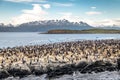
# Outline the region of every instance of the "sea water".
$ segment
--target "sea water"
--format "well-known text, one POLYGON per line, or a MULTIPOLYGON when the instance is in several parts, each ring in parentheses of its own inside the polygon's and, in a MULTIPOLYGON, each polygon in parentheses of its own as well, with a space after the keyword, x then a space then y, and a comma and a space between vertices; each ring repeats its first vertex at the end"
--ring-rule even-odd
POLYGON ((32 45, 38 45, 51 43, 62 42, 70 41, 81 40, 92 40, 107 39, 120 39, 120 34, 40 34, 36 32, 0 32, 0 48, 13 47, 19 46, 32 45))

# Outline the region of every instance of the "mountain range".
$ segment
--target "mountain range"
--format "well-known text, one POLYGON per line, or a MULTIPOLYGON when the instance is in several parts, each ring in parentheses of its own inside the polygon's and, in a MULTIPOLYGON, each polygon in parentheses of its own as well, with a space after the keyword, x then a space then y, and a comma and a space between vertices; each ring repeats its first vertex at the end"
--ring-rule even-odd
MULTIPOLYGON (((58 29, 62 29, 77 30, 81 30, 92 29, 96 27, 91 26, 88 24, 84 22, 69 22, 68 20, 62 19, 64 20, 48 20, 40 21, 36 21, 25 23, 15 26, 11 24, 7 25, 4 25, 2 22, 0 25, 0 32, 45 32, 51 30, 58 29)), ((97 28, 112 29, 120 29, 119 27, 99 27, 97 28)))

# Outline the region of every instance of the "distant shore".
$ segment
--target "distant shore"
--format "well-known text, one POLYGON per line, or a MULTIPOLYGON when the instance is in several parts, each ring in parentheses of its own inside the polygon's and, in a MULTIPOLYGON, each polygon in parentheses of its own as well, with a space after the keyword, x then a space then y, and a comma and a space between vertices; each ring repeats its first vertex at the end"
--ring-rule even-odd
POLYGON ((50 30, 44 34, 120 34, 120 30, 108 29, 95 29, 81 30, 68 30, 62 29, 64 30, 60 29, 56 29, 58 30, 50 30))
POLYGON ((22 77, 33 74, 34 75, 38 75, 47 74, 47 77, 53 77, 65 74, 71 74, 75 71, 79 71, 81 73, 89 73, 93 72, 98 73, 96 72, 111 71, 116 71, 120 70, 120 40, 115 40, 111 39, 109 40, 90 40, 80 41, 64 42, 51 44, 43 45, 26 46, 22 47, 23 46, 18 47, 2 49, 0 49, 0 79, 12 76, 16 77, 17 76, 22 77))

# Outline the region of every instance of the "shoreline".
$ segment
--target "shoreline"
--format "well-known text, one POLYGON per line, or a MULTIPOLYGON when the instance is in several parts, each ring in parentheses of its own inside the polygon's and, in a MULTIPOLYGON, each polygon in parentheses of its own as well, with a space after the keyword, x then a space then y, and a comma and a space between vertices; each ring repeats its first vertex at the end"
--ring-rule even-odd
POLYGON ((81 73, 101 72, 108 71, 118 71, 120 68, 120 40, 115 40, 111 39, 109 40, 90 40, 78 41, 66 42, 56 43, 44 45, 36 45, 32 46, 16 47, 12 48, 0 49, 0 79, 12 76, 16 76, 23 77, 27 75, 32 75, 30 74, 38 75, 47 74, 47 77, 53 77, 65 74, 71 74, 75 71, 79 71, 81 73))
POLYGON ((120 76, 119 75, 120 73, 116 71, 109 72, 109 71, 102 72, 98 73, 94 73, 94 72, 90 74, 82 74, 77 71, 78 72, 74 72, 74 73, 69 75, 69 74, 62 75, 55 78, 46 78, 46 74, 41 75, 39 76, 33 75, 29 75, 25 77, 21 78, 17 77, 9 77, 4 80, 31 80, 29 79, 34 80, 69 80, 67 79, 72 80, 76 79, 79 80, 91 80, 89 79, 94 80, 119 80, 120 76))

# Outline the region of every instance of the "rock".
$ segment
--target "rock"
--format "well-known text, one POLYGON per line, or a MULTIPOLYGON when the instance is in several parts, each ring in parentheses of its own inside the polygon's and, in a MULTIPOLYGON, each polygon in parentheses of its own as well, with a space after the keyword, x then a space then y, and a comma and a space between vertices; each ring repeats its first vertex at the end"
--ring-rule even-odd
POLYGON ((3 70, 1 70, 0 73, 0 79, 5 78, 10 76, 8 72, 3 70))
POLYGON ((79 62, 76 66, 77 70, 81 72, 82 73, 86 73, 86 70, 83 69, 89 64, 85 61, 81 61, 83 62, 79 62))
POLYGON ((116 67, 109 62, 97 61, 90 64, 83 63, 85 64, 82 63, 78 65, 82 65, 82 68, 81 66, 79 70, 81 73, 89 73, 94 71, 96 73, 106 71, 111 71, 115 70, 116 67), (80 71, 81 68, 83 70, 80 71))
POLYGON ((55 68, 55 70, 50 71, 52 72, 46 73, 48 74, 47 77, 60 76, 58 75, 68 74, 72 74, 73 72, 73 68, 70 66, 73 66, 69 64, 61 67, 55 68))
POLYGON ((24 77, 26 75, 32 74, 31 73, 31 71, 27 65, 21 64, 16 65, 18 66, 14 65, 10 65, 12 66, 8 69, 9 74, 13 75, 11 76, 15 76, 24 77))
POLYGON ((120 70, 120 59, 117 59, 117 69, 120 70))
POLYGON ((30 67, 31 73, 36 75, 40 75, 44 73, 43 67, 39 65, 35 65, 30 67))
POLYGON ((28 70, 16 69, 11 69, 8 71, 12 76, 17 77, 15 76, 23 77, 27 75, 30 75, 30 72, 28 70))

